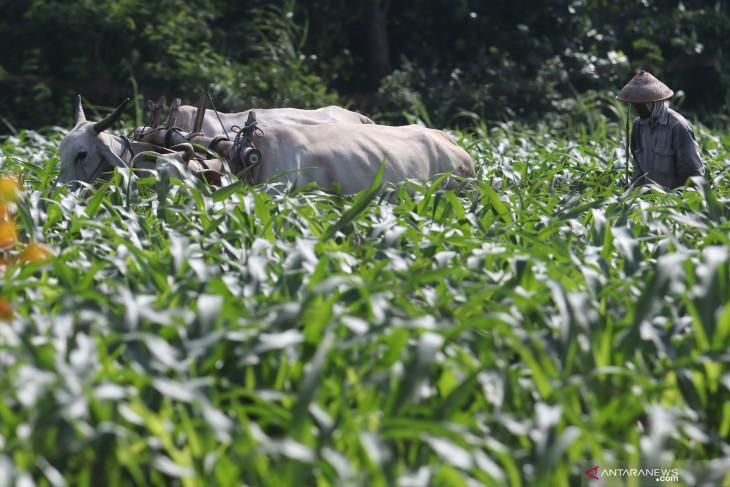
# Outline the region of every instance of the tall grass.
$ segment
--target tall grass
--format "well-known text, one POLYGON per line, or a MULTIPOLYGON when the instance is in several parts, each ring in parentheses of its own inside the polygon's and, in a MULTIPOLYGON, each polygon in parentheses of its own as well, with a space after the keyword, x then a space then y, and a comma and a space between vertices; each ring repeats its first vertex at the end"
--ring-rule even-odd
POLYGON ((455 134, 478 162, 478 177, 456 193, 416 181, 344 197, 305 187, 268 193, 266 187, 213 190, 163 177, 127 182, 120 173, 102 188, 82 196, 52 186, 59 134, 26 132, 4 141, 2 171, 25 175, 25 199, 18 205, 19 239, 44 241, 53 251, 46 262, 7 266, 0 283, 14 315, 0 325, 0 485, 268 485, 366 486, 578 485, 584 461, 694 461, 705 477, 683 477, 681 485, 728 485, 730 418, 730 285, 728 241, 728 136, 698 128, 711 184, 678 191, 622 189, 623 159, 614 130, 603 122, 604 132, 585 130, 576 141, 545 127, 477 123, 473 133, 455 134))

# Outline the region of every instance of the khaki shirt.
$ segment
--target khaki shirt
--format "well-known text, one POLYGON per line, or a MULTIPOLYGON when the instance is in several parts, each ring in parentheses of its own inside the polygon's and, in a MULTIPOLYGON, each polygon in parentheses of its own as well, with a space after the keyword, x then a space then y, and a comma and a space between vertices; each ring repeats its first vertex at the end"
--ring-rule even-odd
POLYGON ((659 118, 656 124, 652 125, 638 118, 634 119, 630 146, 634 161, 634 169, 632 181, 641 184, 650 183, 647 178, 662 186, 674 188, 684 185, 688 177, 704 175, 705 169, 700 156, 698 144, 695 138, 693 129, 683 116, 671 109, 667 109, 659 118))

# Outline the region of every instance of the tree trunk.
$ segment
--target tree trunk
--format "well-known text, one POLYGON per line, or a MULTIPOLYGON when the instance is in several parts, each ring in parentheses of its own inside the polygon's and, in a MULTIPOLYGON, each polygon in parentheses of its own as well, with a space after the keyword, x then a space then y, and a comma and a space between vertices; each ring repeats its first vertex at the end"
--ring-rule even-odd
POLYGON ((386 21, 390 0, 386 0, 382 2, 379 0, 364 0, 364 19, 366 39, 366 54, 368 85, 371 90, 376 91, 380 84, 380 81, 392 71, 392 66, 390 61, 389 46, 386 21))

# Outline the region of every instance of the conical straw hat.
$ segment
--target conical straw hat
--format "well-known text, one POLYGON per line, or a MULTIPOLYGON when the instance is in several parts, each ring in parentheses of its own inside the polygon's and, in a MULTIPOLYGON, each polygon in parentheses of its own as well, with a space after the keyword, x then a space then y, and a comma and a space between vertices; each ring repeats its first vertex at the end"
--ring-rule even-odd
POLYGON ((674 92, 651 74, 645 71, 640 71, 630 82, 626 84, 616 97, 619 101, 631 103, 649 103, 667 99, 672 96, 674 92))

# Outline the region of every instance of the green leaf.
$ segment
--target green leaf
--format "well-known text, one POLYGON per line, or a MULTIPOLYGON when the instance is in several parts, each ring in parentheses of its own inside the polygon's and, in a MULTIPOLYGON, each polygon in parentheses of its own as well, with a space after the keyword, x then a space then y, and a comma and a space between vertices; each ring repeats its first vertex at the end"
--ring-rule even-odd
POLYGON ((320 239, 321 241, 325 242, 333 238, 337 233, 343 230, 354 222, 358 215, 364 212, 377 195, 381 188, 381 182, 385 164, 385 161, 383 161, 369 188, 366 189, 357 194, 351 206, 335 223, 328 227, 320 239))
POLYGON ((212 197, 214 202, 219 202, 228 199, 232 195, 238 192, 246 187, 243 181, 239 180, 227 186, 222 187, 218 189, 213 192, 212 197))
POLYGON ((506 206, 501 200, 494 189, 490 185, 485 185, 483 188, 489 199, 491 206, 491 208, 495 215, 502 219, 505 223, 509 224, 513 222, 512 216, 506 206))

